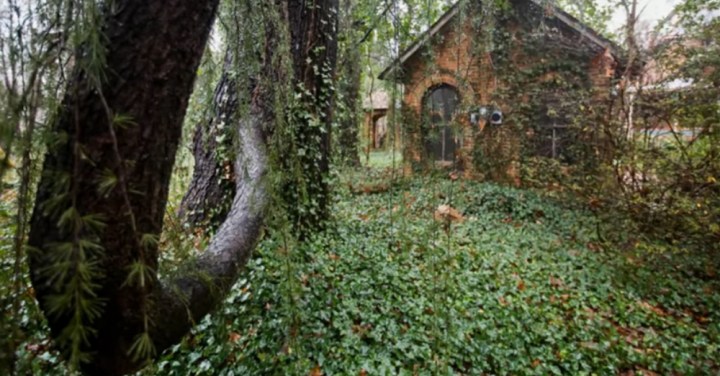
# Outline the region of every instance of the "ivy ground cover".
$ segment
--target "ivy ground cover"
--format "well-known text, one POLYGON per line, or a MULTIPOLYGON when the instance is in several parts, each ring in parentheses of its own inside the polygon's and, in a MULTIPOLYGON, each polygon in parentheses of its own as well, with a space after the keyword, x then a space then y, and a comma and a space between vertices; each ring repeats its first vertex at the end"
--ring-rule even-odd
POLYGON ((197 374, 423 375, 428 374, 717 374, 720 369, 720 289, 711 260, 681 251, 665 254, 640 253, 629 244, 624 251, 599 242, 597 225, 590 214, 529 192, 487 184, 432 178, 400 182, 384 193, 368 195, 339 192, 334 224, 326 234, 300 247, 278 237, 266 240, 251 261, 246 280, 240 282, 222 310, 200 324, 189 340, 166 355, 151 373, 174 375, 197 374), (437 216, 438 206, 447 204, 457 215, 448 217, 437 216))
MULTIPOLYGON (((248 271, 218 312, 202 321, 184 342, 163 355, 159 362, 142 372, 146 375, 460 375, 506 374, 521 375, 587 375, 719 374, 720 368, 720 286, 716 259, 679 250, 658 253, 639 248, 630 233, 624 243, 609 244, 600 240, 611 224, 597 222, 588 211, 527 191, 474 182, 422 177, 391 184, 381 175, 369 190, 347 181, 339 185, 333 222, 325 234, 300 245, 276 233, 268 235, 249 263, 248 271)), ((33 333, 19 352, 20 368, 31 374, 67 374, 49 345, 45 327, 26 328, 33 333)), ((29 302, 27 313, 38 316, 29 302)))

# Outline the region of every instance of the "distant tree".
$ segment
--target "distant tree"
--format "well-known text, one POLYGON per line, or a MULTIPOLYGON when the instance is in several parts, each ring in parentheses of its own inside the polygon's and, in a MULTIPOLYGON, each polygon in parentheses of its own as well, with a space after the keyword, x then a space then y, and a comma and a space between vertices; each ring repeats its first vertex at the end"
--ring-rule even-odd
POLYGON ((608 27, 614 8, 612 4, 602 5, 598 0, 555 0, 556 4, 564 10, 592 29, 606 35, 606 36, 612 32, 608 27))
POLYGON ((360 122, 358 115, 362 71, 361 66, 362 61, 360 45, 362 42, 358 27, 364 23, 361 19, 360 4, 350 0, 344 0, 342 5, 341 24, 342 45, 340 55, 339 87, 338 91, 341 101, 343 111, 339 117, 338 153, 341 163, 350 166, 360 166, 358 150, 358 129, 360 122))

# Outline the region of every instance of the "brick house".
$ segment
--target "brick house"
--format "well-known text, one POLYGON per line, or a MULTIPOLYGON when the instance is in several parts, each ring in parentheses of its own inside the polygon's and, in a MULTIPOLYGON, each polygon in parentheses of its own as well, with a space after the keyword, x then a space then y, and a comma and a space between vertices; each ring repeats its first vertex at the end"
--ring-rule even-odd
POLYGON ((490 12, 476 1, 468 1, 466 5, 455 4, 380 74, 381 79, 403 84, 403 122, 404 156, 406 171, 420 167, 449 166, 502 181, 518 182, 518 164, 523 145, 520 139, 535 138, 537 153, 558 158, 564 141, 559 137, 563 129, 564 108, 574 107, 565 100, 562 106, 554 106, 555 97, 571 93, 570 89, 552 83, 572 81, 580 82, 568 86, 583 92, 585 96, 600 100, 610 95, 611 80, 622 67, 617 48, 613 43, 560 9, 539 0, 508 0, 508 9, 490 12), (528 111, 535 111, 537 116, 527 116, 528 111), (566 66, 571 74, 560 72, 566 66), (496 118, 492 120, 487 116, 494 113, 496 118))
POLYGON ((390 107, 390 97, 385 91, 377 90, 363 98, 362 104, 364 117, 362 127, 360 133, 361 139, 365 140, 365 147, 369 150, 376 150, 384 147, 387 134, 387 117, 390 107))

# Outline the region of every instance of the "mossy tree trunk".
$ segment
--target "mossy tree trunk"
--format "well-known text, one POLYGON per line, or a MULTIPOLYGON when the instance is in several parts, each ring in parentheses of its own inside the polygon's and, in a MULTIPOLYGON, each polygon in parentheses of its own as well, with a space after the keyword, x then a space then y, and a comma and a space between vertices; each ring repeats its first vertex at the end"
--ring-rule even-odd
MULTIPOLYGON (((283 103, 283 107, 274 110, 280 121, 287 124, 280 129, 271 129, 280 133, 275 137, 277 154, 274 161, 281 172, 283 182, 278 195, 288 213, 293 230, 301 238, 322 229, 329 212, 330 191, 327 180, 330 166, 334 94, 334 77, 337 55, 337 0, 325 0, 310 2, 298 0, 279 0, 275 4, 280 23, 285 24, 278 30, 288 30, 288 36, 265 35, 265 44, 271 46, 283 40, 289 44, 289 73, 278 73, 283 67, 269 61, 263 64, 262 80, 271 81, 270 77, 277 77, 278 85, 285 85, 284 77, 291 81, 288 87, 297 94, 298 104, 283 103)), ((232 180, 236 174, 231 169, 231 154, 222 155, 217 152, 233 143, 231 135, 224 136, 217 125, 234 116, 238 109, 237 92, 230 73, 239 64, 229 60, 225 65, 221 80, 216 89, 212 111, 209 118, 197 127, 194 143, 195 172, 187 194, 181 207, 181 214, 192 227, 214 227, 222 221, 231 198, 232 180)), ((229 44, 228 49, 236 48, 229 44)))
POLYGON ((238 110, 238 101, 237 82, 230 73, 234 65, 232 55, 228 50, 219 83, 214 91, 212 108, 207 119, 196 126, 193 141, 193 154, 195 162, 192 179, 180 206, 179 217, 193 229, 204 229, 215 230, 225 219, 232 203, 235 192, 235 185, 232 150, 232 146, 235 138, 234 129, 228 125, 236 117, 238 110))
MULTIPOLYGON (((53 127, 56 136, 48 147, 29 233, 31 280, 60 350, 78 362, 86 374, 117 375, 136 371, 153 352, 141 347, 153 346, 155 355, 178 341, 197 322, 218 304, 232 285, 258 239, 268 199, 265 186, 268 159, 264 148, 276 122, 272 89, 268 85, 254 86, 246 112, 228 122, 236 134, 230 169, 236 195, 206 252, 180 269, 189 271, 166 281, 157 279, 158 239, 162 229, 171 173, 182 129, 182 122, 198 67, 219 1, 171 0, 163 2, 120 0, 105 15, 106 74, 101 80, 78 67, 66 89, 66 95, 53 127), (132 356, 144 352, 145 358, 132 356)), ((289 30, 293 86, 302 94, 303 114, 286 114, 289 121, 296 121, 293 141, 311 153, 299 157, 305 170, 295 187, 312 199, 313 210, 291 211, 302 229, 317 229, 327 216, 329 160, 332 112, 332 75, 335 69, 337 0, 323 0, 312 3, 296 0, 279 0, 273 5, 289 28, 268 27, 262 75, 272 74, 277 64, 272 58, 274 30, 289 30)), ((234 82, 226 79, 220 83, 216 97, 216 113, 231 113, 236 106, 234 82)), ((198 180, 205 182, 225 176, 227 163, 223 160, 219 171, 214 157, 211 164, 216 175, 198 180)))
POLYGON ((323 229, 326 221, 329 217, 330 191, 328 183, 330 164, 334 95, 334 79, 337 57, 338 0, 318 0, 311 2, 300 0, 287 0, 287 17, 290 35, 289 41, 292 58, 293 87, 300 98, 299 106, 288 117, 293 133, 296 156, 289 156, 284 166, 290 179, 287 183, 284 200, 295 230, 301 239, 311 233, 323 229))
POLYGON ((141 347, 150 343, 156 354, 179 341, 195 323, 216 306, 233 283, 259 237, 267 199, 263 181, 267 166, 264 131, 273 119, 261 101, 251 103, 245 116, 232 124, 238 134, 233 169, 245 172, 235 178, 236 194, 226 218, 206 251, 182 269, 190 271, 166 281, 157 280, 158 240, 162 228, 171 174, 182 129, 182 122, 201 58, 219 1, 175 0, 160 1, 120 0, 109 7, 103 21, 107 62, 104 78, 99 80, 78 66, 67 86, 63 103, 53 125, 54 137, 49 145, 37 193, 29 237, 31 278, 40 306, 45 313, 53 336, 64 354, 79 362, 84 374, 117 375, 136 371, 153 352, 141 347))

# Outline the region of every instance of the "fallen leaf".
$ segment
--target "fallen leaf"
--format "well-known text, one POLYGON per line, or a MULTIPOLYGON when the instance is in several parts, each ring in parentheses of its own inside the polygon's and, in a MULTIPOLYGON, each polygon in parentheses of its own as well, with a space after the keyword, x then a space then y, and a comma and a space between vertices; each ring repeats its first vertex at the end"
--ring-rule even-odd
POLYGON ((367 194, 374 194, 386 192, 389 188, 390 187, 386 184, 383 183, 376 185, 363 185, 361 188, 361 192, 367 194))
POLYGON ((560 278, 556 278, 552 276, 549 277, 549 282, 552 287, 554 287, 559 288, 564 286, 564 282, 560 278))
POLYGON ((323 374, 321 369, 318 365, 311 370, 309 375, 312 376, 322 376, 323 374))
POLYGON ((667 316, 667 313, 662 309, 658 307, 654 306, 647 302, 642 300, 637 303, 641 306, 641 307, 647 310, 649 310, 660 316, 667 316))
POLYGON ((366 335, 372 328, 372 325, 368 324, 364 324, 366 325, 352 325, 351 328, 352 332, 362 337, 366 335))
POLYGON ((647 376, 658 376, 658 373, 642 368, 638 368, 637 371, 636 375, 647 376))
POLYGON ((231 332, 228 337, 229 342, 235 343, 237 342, 241 339, 241 335, 239 333, 235 332, 231 332))
POLYGON ((525 289, 525 284, 523 280, 520 280, 517 285, 518 290, 520 291, 524 291, 525 289))
POLYGON ((714 290, 712 286, 710 285, 708 285, 704 287, 703 290, 706 295, 712 295, 714 294, 714 290))
POLYGON ((602 251, 602 247, 596 243, 590 242, 587 244, 587 248, 592 251, 595 252, 602 251))
POLYGON ((597 342, 593 342, 589 341, 591 342, 582 342, 580 343, 581 347, 589 349, 594 350, 598 349, 599 347, 597 342))
POLYGON ((706 267, 706 275, 710 278, 715 278, 717 275, 717 273, 713 265, 709 264, 706 267))
POLYGON ((455 209, 448 205, 439 205, 434 214, 435 220, 440 221, 456 222, 460 222, 464 221, 464 217, 455 209))

